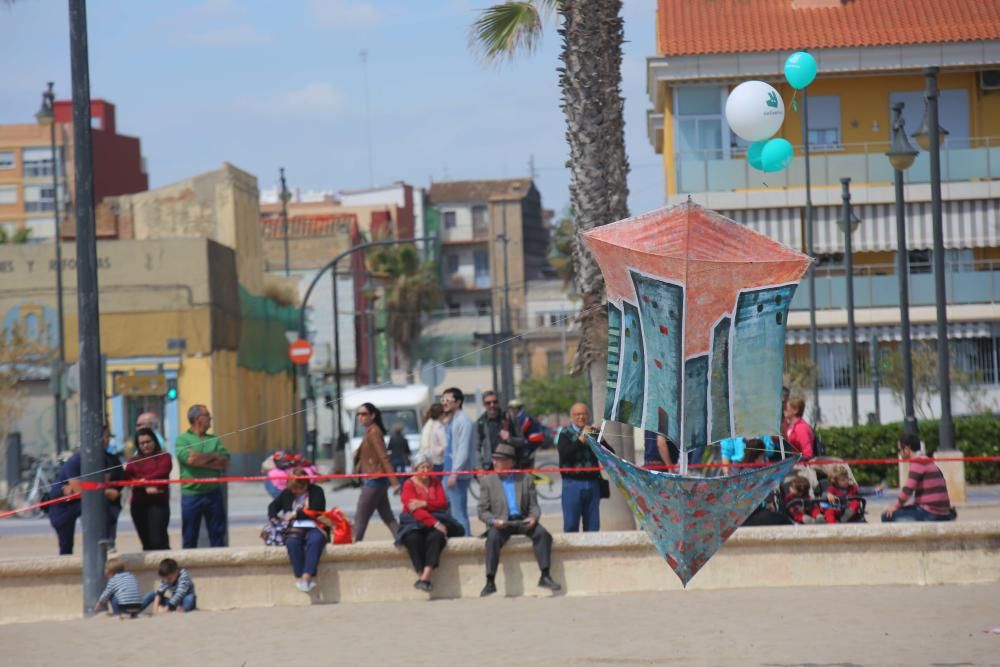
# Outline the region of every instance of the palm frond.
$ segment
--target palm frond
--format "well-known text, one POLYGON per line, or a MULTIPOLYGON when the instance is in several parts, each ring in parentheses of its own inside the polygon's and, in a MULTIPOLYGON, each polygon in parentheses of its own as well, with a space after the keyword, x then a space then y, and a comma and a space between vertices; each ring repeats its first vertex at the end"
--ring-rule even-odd
POLYGON ((540 42, 543 26, 543 14, 547 14, 558 5, 556 0, 511 1, 486 8, 472 25, 470 31, 470 44, 473 49, 479 52, 484 60, 492 63, 512 58, 522 51, 530 54, 540 42))

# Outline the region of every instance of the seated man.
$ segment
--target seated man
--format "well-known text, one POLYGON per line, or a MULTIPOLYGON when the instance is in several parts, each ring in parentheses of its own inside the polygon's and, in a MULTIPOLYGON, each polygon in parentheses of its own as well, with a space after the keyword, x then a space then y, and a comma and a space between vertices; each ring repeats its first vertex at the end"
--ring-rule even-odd
POLYGON ((540 510, 533 481, 525 475, 512 473, 516 452, 515 448, 508 444, 498 444, 492 455, 493 468, 499 473, 484 475, 480 482, 480 496, 478 504, 478 517, 487 526, 486 559, 486 584, 480 596, 487 596, 496 592, 495 575, 499 563, 500 551, 511 535, 526 535, 531 538, 536 560, 542 572, 538 585, 554 591, 560 590, 561 586, 552 579, 549 573, 552 538, 546 529, 539 524, 540 510))
POLYGON ((898 500, 883 512, 882 522, 907 521, 949 521, 955 519, 943 474, 936 464, 929 458, 922 456, 914 459, 914 453, 920 451, 920 440, 916 434, 904 433, 897 442, 897 450, 901 459, 909 462, 909 477, 901 487, 898 500), (911 498, 913 502, 907 505, 911 498))

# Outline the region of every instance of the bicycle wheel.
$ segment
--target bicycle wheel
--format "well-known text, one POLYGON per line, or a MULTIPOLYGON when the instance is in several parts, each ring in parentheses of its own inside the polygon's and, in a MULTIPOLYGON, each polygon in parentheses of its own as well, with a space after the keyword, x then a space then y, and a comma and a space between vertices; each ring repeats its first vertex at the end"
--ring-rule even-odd
MULTIPOLYGON (((8 508, 12 510, 20 510, 36 503, 38 499, 33 499, 31 493, 31 483, 27 481, 21 481, 9 491, 7 499, 8 508)), ((33 508, 33 509, 21 511, 13 516, 20 518, 36 518, 42 514, 41 508, 33 508)))
POLYGON ((551 477, 544 475, 538 474, 533 476, 536 492, 539 497, 545 500, 557 500, 561 498, 561 485, 557 487, 555 480, 551 477))

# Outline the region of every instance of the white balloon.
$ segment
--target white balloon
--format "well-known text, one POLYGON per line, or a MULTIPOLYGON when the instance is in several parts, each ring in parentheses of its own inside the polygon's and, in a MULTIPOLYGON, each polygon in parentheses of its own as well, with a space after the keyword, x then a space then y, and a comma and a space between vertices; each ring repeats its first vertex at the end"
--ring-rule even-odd
POLYGON ((761 141, 769 138, 775 134, 782 124, 785 114, 783 101, 775 88, 763 81, 747 81, 737 86, 730 94, 727 100, 725 111, 727 122, 734 133, 748 141, 761 141))

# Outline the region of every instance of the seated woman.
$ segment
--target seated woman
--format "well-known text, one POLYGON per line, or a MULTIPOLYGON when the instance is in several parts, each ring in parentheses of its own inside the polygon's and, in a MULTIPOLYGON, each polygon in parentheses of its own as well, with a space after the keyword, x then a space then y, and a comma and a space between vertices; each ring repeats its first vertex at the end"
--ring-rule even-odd
POLYGON ((431 459, 421 451, 414 460, 414 475, 404 483, 401 497, 404 510, 400 516, 400 526, 396 535, 396 544, 405 546, 419 578, 414 584, 415 588, 429 593, 432 589, 431 574, 438 567, 441 553, 446 545, 450 527, 451 536, 462 536, 465 530, 447 513, 448 501, 440 479, 429 475, 432 469, 431 459))
POLYGON ((309 482, 307 471, 297 468, 292 471, 286 489, 268 505, 268 515, 270 519, 277 519, 290 522, 284 537, 285 544, 296 580, 296 587, 303 592, 310 592, 315 586, 319 561, 328 540, 326 532, 318 527, 315 521, 307 516, 304 510, 325 511, 325 495, 321 487, 309 482))

